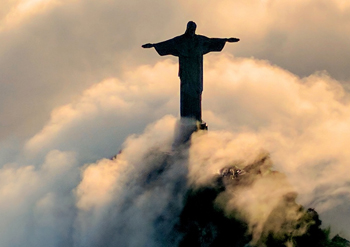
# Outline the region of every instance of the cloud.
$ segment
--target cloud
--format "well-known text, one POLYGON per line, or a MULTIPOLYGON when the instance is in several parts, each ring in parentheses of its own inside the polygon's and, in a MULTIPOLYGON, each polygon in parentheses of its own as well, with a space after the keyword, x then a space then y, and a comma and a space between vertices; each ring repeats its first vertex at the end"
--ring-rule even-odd
MULTIPOLYGON (((178 169, 181 165, 181 159, 165 172, 163 181, 152 180, 146 176, 154 170, 162 166, 171 149, 175 123, 175 118, 168 116, 149 126, 141 136, 132 135, 126 141, 122 152, 115 160, 103 159, 91 164, 87 164, 82 167, 75 152, 64 152, 57 150, 48 151, 42 163, 34 163, 30 165, 15 163, 5 165, 0 171, 0 194, 1 200, 0 207, 3 220, 0 227, 4 230, 0 242, 2 246, 68 246, 94 246, 105 243, 109 245, 125 241, 125 246, 140 246, 143 240, 152 240, 149 233, 155 234, 152 223, 163 213, 170 218, 172 213, 166 214, 168 205, 173 203, 172 197, 179 191, 178 183, 171 182, 185 175, 187 169, 178 169), (119 227, 124 227, 119 236, 114 230, 119 227)), ((181 208, 181 200, 176 200, 174 206, 181 208)), ((174 225, 175 221, 168 224, 174 225)))
MULTIPOLYGON (((303 205, 313 207, 322 213, 327 214, 341 204, 349 202, 347 192, 349 182, 347 174, 349 156, 346 151, 347 142, 349 111, 349 96, 340 83, 324 73, 317 73, 308 77, 301 78, 283 69, 261 60, 237 58, 223 54, 210 56, 205 61, 205 84, 203 98, 203 116, 209 125, 209 133, 194 140, 189 159, 191 163, 200 165, 190 167, 189 176, 198 184, 205 184, 225 165, 235 163, 242 165, 252 162, 260 152, 270 152, 274 169, 285 173, 294 190, 299 194, 298 199, 303 205)), ((164 60, 152 66, 141 66, 133 71, 126 71, 121 77, 104 80, 83 92, 74 102, 58 108, 52 112, 51 119, 39 132, 26 142, 22 155, 19 159, 25 163, 32 162, 39 164, 51 150, 59 150, 63 152, 75 151, 79 166, 104 157, 111 157, 119 151, 124 139, 130 134, 141 133, 143 126, 171 112, 177 116, 178 102, 178 92, 177 65, 170 60, 164 60), (164 78, 172 78, 164 84, 164 78)), ((115 169, 112 161, 104 161, 85 170, 87 175, 97 173, 99 178, 107 171, 115 169), (95 167, 102 169, 101 173, 94 171, 95 167)), ((100 196, 104 195, 100 203, 114 201, 107 194, 96 191, 100 196)), ((133 149, 142 151, 149 144, 144 143, 133 149)), ((151 133, 158 136, 166 135, 166 131, 156 132, 151 133)), ((79 205, 89 205, 89 199, 83 200, 79 205)), ((90 180, 83 180, 85 185, 90 180)), ((147 140, 153 140, 150 135, 147 140)), ((80 206, 89 208, 93 206, 80 206)))
MULTIPOLYGON (((0 88, 3 93, 0 103, 0 113, 3 119, 0 134, 1 139, 16 137, 23 139, 35 134, 48 119, 52 109, 71 102, 81 91, 102 80, 120 75, 121 71, 128 67, 128 60, 132 64, 140 62, 141 44, 148 38, 144 35, 153 29, 157 30, 157 24, 152 26, 152 22, 146 27, 143 20, 161 14, 171 12, 171 7, 166 4, 157 4, 158 8, 147 11, 146 6, 153 1, 123 3, 119 1, 66 1, 59 4, 46 8, 39 14, 32 15, 17 25, 0 32, 1 41, 0 48, 0 65, 2 72, 0 78, 0 88)), ((20 1, 8 8, 15 10, 17 6, 28 2, 20 1)), ((164 26, 157 31, 161 32, 168 28, 164 26)))
POLYGON ((19 164, 8 164, 0 170, 1 184, 0 183, 1 199, 0 207, 2 221, 1 224, 2 234, 0 242, 2 246, 43 246, 44 243, 54 246, 61 244, 70 244, 70 239, 64 236, 69 235, 73 225, 74 207, 73 195, 69 192, 75 187, 79 177, 79 172, 76 168, 76 162, 73 153, 64 153, 57 150, 52 150, 47 155, 44 162, 37 168, 33 165, 22 166, 19 164))
POLYGON ((11 4, 14 4, 11 9, 9 13, 7 13, 3 20, 2 29, 6 29, 13 28, 13 26, 18 25, 26 19, 30 18, 32 16, 47 11, 52 8, 56 5, 60 3, 60 1, 54 0, 21 0, 11 4))
POLYGON ((253 56, 259 59, 265 59, 303 77, 318 71, 326 70, 336 79, 348 81, 349 77, 346 66, 349 55, 348 43, 346 34, 350 27, 348 15, 350 8, 349 3, 341 0, 331 1, 318 0, 298 1, 246 1, 242 2, 236 1, 223 0, 221 1, 209 1, 203 6, 202 1, 181 1, 181 6, 187 19, 192 19, 197 21, 199 32, 208 36, 235 37, 241 38, 241 42, 225 50, 238 56, 249 57, 253 56))
MULTIPOLYGON (((58 179, 54 186, 43 169, 47 158, 74 153, 75 168, 102 158, 115 155, 128 135, 141 132, 145 126, 167 114, 178 116, 178 84, 176 59, 165 60, 157 55, 154 50, 142 50, 140 44, 161 41, 183 33, 188 20, 197 21, 199 33, 213 37, 240 37, 240 43, 227 44, 222 54, 210 54, 205 57, 205 81, 203 98, 204 118, 209 124, 209 134, 196 152, 203 149, 218 159, 205 163, 208 171, 198 181, 206 182, 224 163, 223 155, 235 154, 228 161, 252 158, 261 149, 270 152, 276 169, 285 173, 299 195, 300 202, 321 211, 334 226, 346 226, 348 211, 340 206, 349 204, 347 169, 350 160, 347 152, 349 129, 349 95, 347 91, 349 50, 347 34, 350 27, 348 17, 349 5, 347 1, 255 1, 207 1, 204 6, 202 1, 157 2, 152 0, 142 1, 83 1, 5 1, 0 11, 1 25, 0 38, 1 96, 0 103, 1 128, 0 133, 0 159, 4 180, 2 188, 14 188, 15 192, 4 190, 4 206, 8 195, 13 199, 13 210, 26 215, 37 204, 37 212, 46 212, 45 216, 35 215, 44 226, 52 214, 73 205, 58 203, 71 200, 70 188, 76 188, 79 179, 72 179, 72 183, 58 197, 56 189, 64 187, 58 179), (223 150, 217 151, 211 143, 217 143, 223 150), (26 191, 36 195, 31 200, 26 191), (228 140, 221 140, 223 134, 228 140)), ((12 213, 3 222, 13 222, 8 231, 18 228, 25 236, 30 229, 18 223, 16 213, 12 213)), ((71 219, 64 223, 64 216, 59 229, 71 229, 71 219)), ((101 161, 96 167, 110 168, 112 161, 101 161)), ((39 239, 45 238, 44 234, 36 233, 39 239)))
POLYGON ((79 209, 77 230, 79 235, 76 241, 78 246, 114 245, 133 246, 141 246, 145 245, 162 246, 156 236, 163 234, 163 239, 176 221, 174 214, 178 213, 182 206, 182 199, 184 191, 180 189, 178 181, 187 172, 180 157, 176 158, 176 162, 166 160, 170 152, 174 131, 175 121, 174 117, 166 117, 147 128, 142 135, 129 137, 126 141, 122 151, 114 160, 101 160, 94 164, 87 165, 82 174, 82 180, 76 190, 77 202, 77 208, 79 209), (169 162, 173 165, 163 172, 157 170, 169 162), (161 217, 165 217, 170 220, 162 222, 161 217), (158 229, 163 224, 163 230, 158 229))
MULTIPOLYGON (((314 173, 309 170, 310 164, 317 171, 316 164, 321 165, 317 174, 322 173, 327 174, 323 179, 337 181, 333 176, 342 177, 344 173, 338 172, 347 169, 347 162, 348 156, 344 148, 347 138, 343 138, 349 133, 348 125, 349 117, 349 96, 343 88, 340 83, 331 78, 326 74, 318 73, 305 78, 300 78, 282 69, 264 62, 250 59, 237 59, 221 56, 221 61, 217 56, 213 70, 207 69, 206 86, 203 98, 204 111, 204 117, 213 129, 232 130, 240 134, 247 133, 262 141, 262 146, 271 153, 277 167, 288 173, 296 174, 295 182, 302 173, 311 178, 314 173)), ((208 60, 208 68, 210 67, 211 60, 208 60)), ((314 179, 321 183, 319 178, 314 177, 314 179)), ((311 182, 308 187, 312 189, 311 182)))
POLYGON ((349 10, 348 4, 343 1, 286 1, 282 4, 275 1, 247 1, 240 3, 225 0, 208 2, 204 5, 199 1, 172 3, 161 3, 150 0, 141 2, 99 1, 6 1, 3 7, 2 22, 12 13, 16 13, 25 6, 30 6, 22 13, 33 13, 18 24, 0 32, 1 41, 0 45, 1 89, 4 93, 0 103, 0 112, 3 119, 3 123, 0 133, 1 138, 10 138, 14 135, 26 138, 36 133, 47 120, 52 109, 63 104, 67 104, 83 90, 95 83, 109 77, 119 77, 124 68, 131 69, 146 63, 152 64, 160 58, 153 52, 142 50, 139 46, 144 43, 161 41, 183 33, 187 20, 192 19, 198 23, 198 31, 204 35, 221 37, 236 36, 242 39, 240 43, 227 45, 224 51, 243 57, 254 57, 268 60, 300 76, 307 76, 317 71, 327 70, 332 77, 346 81, 349 77, 346 65, 350 53, 347 43, 346 33, 350 26, 346 14, 349 10), (196 11, 201 3, 201 12, 196 11))
POLYGON ((71 151, 73 150, 77 152, 82 162, 91 162, 106 157, 111 157, 118 153, 125 138, 130 135, 136 133, 140 133, 147 124, 167 114, 172 113, 177 116, 178 98, 177 94, 178 82, 176 79, 176 65, 167 60, 157 64, 153 67, 149 66, 142 66, 134 71, 126 71, 123 76, 123 81, 115 78, 107 79, 99 83, 84 91, 80 97, 70 104, 58 108, 52 111, 51 119, 41 131, 26 142, 25 147, 26 158, 28 159, 44 155, 50 150, 55 149, 71 151), (174 74, 173 78, 169 80, 165 80, 167 74, 174 74))
MULTIPOLYGON (((349 161, 349 156, 346 150, 348 135, 350 131, 348 127, 349 117, 349 96, 340 83, 323 73, 317 73, 305 78, 300 78, 282 69, 262 61, 246 59, 231 60, 223 55, 221 63, 216 59, 216 68, 211 72, 208 68, 206 94, 204 94, 204 117, 209 124, 209 129, 230 130, 236 133, 242 146, 247 142, 254 139, 254 147, 261 147, 271 153, 271 156, 277 170, 285 172, 289 180, 299 194, 299 200, 305 205, 311 206, 322 213, 326 213, 341 204, 348 203, 348 195, 341 194, 335 195, 338 188, 342 191, 348 190, 349 181, 346 177, 349 161), (314 199, 321 195, 322 201, 314 199)), ((239 151, 241 146, 237 145, 239 151)))

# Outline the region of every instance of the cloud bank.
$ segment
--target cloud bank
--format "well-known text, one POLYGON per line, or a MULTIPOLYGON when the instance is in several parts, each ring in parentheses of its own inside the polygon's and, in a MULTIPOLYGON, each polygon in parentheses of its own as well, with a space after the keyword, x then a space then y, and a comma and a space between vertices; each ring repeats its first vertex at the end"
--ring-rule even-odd
MULTIPOLYGON (((2 228, 4 233, 1 238, 4 246, 40 246, 51 241, 54 246, 69 246, 75 243, 82 243, 89 230, 84 227, 89 222, 100 222, 106 209, 121 198, 110 196, 121 170, 114 167, 115 161, 103 160, 94 164, 96 160, 112 157, 121 149, 127 136, 141 133, 146 126, 168 114, 174 116, 162 120, 165 130, 158 132, 167 136, 172 133, 172 127, 178 114, 178 85, 176 59, 162 59, 153 51, 140 49, 142 43, 161 41, 183 33, 188 19, 198 23, 198 32, 213 37, 240 37, 242 42, 227 45, 223 53, 206 55, 205 62, 203 105, 203 118, 209 123, 210 132, 193 146, 194 160, 201 160, 208 153, 208 162, 204 162, 207 171, 198 181, 207 181, 225 162, 249 162, 261 149, 270 153, 274 169, 285 173, 289 182, 298 193, 298 201, 319 211, 325 223, 331 224, 335 232, 343 231, 346 238, 350 237, 348 230, 349 181, 347 174, 349 159, 347 152, 349 129, 348 61, 350 56, 347 35, 350 25, 348 15, 350 5, 344 1, 250 1, 208 1, 205 5, 200 1, 179 1, 175 3, 159 3, 152 0, 123 2, 82 0, 72 1, 4 1, 0 13, 0 90, 3 94, 0 100, 0 116, 1 206, 3 214, 2 228), (81 199, 90 191, 101 196, 98 206, 90 199, 81 199), (94 184, 100 184, 101 179, 89 180, 95 175, 107 178, 100 190, 91 190, 94 184), (109 170, 115 175, 108 178, 109 170)), ((135 147, 135 154, 144 149, 135 147)), ((124 175, 131 179, 134 175, 124 175)))
POLYGON ((0 112, 3 119, 0 134, 2 139, 27 138, 35 134, 48 119, 53 108, 70 102, 92 84, 110 77, 119 77, 125 68, 133 69, 142 64, 154 64, 159 58, 155 53, 139 49, 142 43, 161 41, 183 33, 188 20, 195 20, 198 25, 198 32, 213 37, 222 37, 235 36, 241 38, 241 42, 226 47, 224 51, 242 57, 254 57, 267 60, 290 71, 301 77, 308 76, 316 71, 326 70, 333 77, 347 85, 349 73, 346 65, 350 55, 346 35, 350 27, 348 17, 349 6, 346 2, 339 0, 330 2, 317 0, 303 1, 246 1, 242 3, 235 1, 208 1, 205 5, 200 1, 180 1, 172 3, 161 3, 150 0, 140 2, 135 0, 126 2, 81 0, 71 1, 47 1, 20 0, 16 1, 4 1, 0 15, 0 36, 2 41, 0 45, 1 91, 5 92, 0 102, 0 112))
MULTIPOLYGON (((232 163, 242 167, 252 162, 262 153, 270 152, 273 168, 286 174, 286 190, 281 190, 278 197, 289 191, 296 191, 299 195, 297 200, 305 206, 314 208, 326 217, 325 224, 331 224, 335 232, 340 232, 347 236, 346 219, 338 207, 349 203, 349 180, 346 173, 349 156, 344 147, 349 138, 343 138, 350 132, 347 123, 349 116, 348 94, 339 83, 325 74, 316 74, 302 79, 287 71, 263 61, 230 57, 226 55, 217 55, 206 60, 206 84, 203 100, 204 118, 209 124, 210 131, 204 135, 195 136, 187 154, 174 163, 165 180, 157 181, 158 185, 146 189, 135 183, 144 174, 162 164, 167 153, 171 152, 171 142, 174 131, 178 100, 176 80, 165 83, 159 75, 177 74, 177 64, 167 59, 152 66, 141 66, 133 73, 125 72, 121 79, 113 78, 102 81, 86 90, 74 102, 57 108, 52 112, 50 121, 35 135, 26 142, 16 159, 6 163, 0 171, 2 177, 1 194, 4 217, 3 225, 8 230, 1 239, 5 247, 15 243, 19 246, 28 246, 27 239, 35 246, 42 246, 48 238, 56 246, 92 246, 108 239, 109 243, 119 243, 121 237, 104 235, 99 229, 120 229, 127 226, 129 237, 123 238, 129 246, 137 246, 156 230, 147 226, 167 210, 169 198, 174 196, 174 182, 181 177, 186 177, 188 164, 189 184, 206 185, 225 166, 232 163), (175 115, 165 117, 139 136, 131 134, 141 133, 146 123, 160 118, 170 111, 175 115), (120 149, 124 150, 115 160, 101 159, 116 155, 120 149), (140 235, 131 242, 136 231, 140 235), (131 205, 127 212, 124 205, 131 205), (131 135, 123 145, 123 139, 131 135), (12 233, 16 232, 16 243, 12 233), (326 216, 332 215, 333 221, 326 216)), ((263 180, 249 191, 242 190, 238 200, 234 201, 235 205, 247 209, 253 223, 259 213, 247 195, 269 195, 275 184, 263 180)), ((180 200, 175 211, 174 215, 181 209, 180 200)), ((176 194, 181 198, 183 192, 176 194)))

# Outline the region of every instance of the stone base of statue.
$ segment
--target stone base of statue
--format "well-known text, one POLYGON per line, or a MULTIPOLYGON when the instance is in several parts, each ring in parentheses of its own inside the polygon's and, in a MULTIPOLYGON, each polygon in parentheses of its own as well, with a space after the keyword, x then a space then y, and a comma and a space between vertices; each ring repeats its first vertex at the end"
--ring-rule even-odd
POLYGON ((199 123, 198 130, 206 130, 207 131, 208 130, 208 126, 207 123, 202 121, 202 122, 199 123))
POLYGON ((179 146, 183 145, 189 142, 191 136, 194 132, 202 130, 206 131, 208 130, 208 126, 204 121, 200 122, 193 118, 182 118, 176 123, 175 130, 173 147, 175 148, 179 146))

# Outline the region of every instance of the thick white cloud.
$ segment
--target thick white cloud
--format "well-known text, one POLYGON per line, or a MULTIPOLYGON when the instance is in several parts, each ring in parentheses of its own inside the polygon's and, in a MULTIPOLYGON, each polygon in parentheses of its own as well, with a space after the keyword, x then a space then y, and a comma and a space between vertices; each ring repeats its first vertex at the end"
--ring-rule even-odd
MULTIPOLYGON (((160 246, 155 237, 156 223, 157 218, 162 216, 167 210, 168 205, 173 205, 168 215, 163 217, 170 217, 169 222, 164 223, 171 225, 177 220, 171 218, 177 207, 181 209, 182 197, 176 198, 173 190, 179 189, 178 179, 186 174, 186 170, 181 158, 177 156, 177 162, 172 162, 173 166, 167 171, 163 178, 159 180, 154 184, 147 182, 149 172, 162 166, 165 161, 165 156, 171 152, 171 146, 174 132, 175 118, 168 116, 148 127, 141 136, 132 136, 126 140, 124 148, 117 158, 112 160, 103 159, 96 163, 86 166, 82 174, 82 180, 76 190, 77 206, 79 210, 77 230, 80 234, 76 241, 79 246, 113 245, 124 246, 141 246, 145 245, 160 246)), ((160 235, 165 233, 172 228, 165 227, 160 235)))
POLYGON ((142 66, 132 71, 126 71, 123 75, 123 81, 113 78, 105 80, 95 85, 83 92, 82 96, 70 104, 58 108, 52 111, 51 119, 43 129, 26 143, 25 150, 26 158, 32 158, 44 155, 51 149, 70 150, 76 151, 79 155, 79 159, 86 162, 91 162, 104 157, 111 157, 118 153, 125 138, 129 135, 136 133, 140 133, 148 123, 170 113, 177 114, 178 102, 178 82, 176 78, 176 65, 167 60, 157 64, 153 67, 149 66, 142 66), (175 75, 168 80, 169 74, 175 75))
MULTIPOLYGON (((196 177, 197 184, 205 184, 222 168, 228 164, 236 163, 242 166, 251 162, 262 152, 269 152, 274 163, 274 169, 285 173, 293 189, 299 193, 298 200, 305 206, 313 207, 322 214, 333 215, 337 222, 327 219, 326 223, 331 223, 336 232, 342 230, 348 219, 334 210, 341 205, 349 203, 349 180, 347 173, 350 156, 347 151, 350 129, 348 123, 350 116, 349 94, 342 88, 341 84, 325 74, 319 73, 302 79, 287 71, 263 61, 230 57, 224 54, 208 56, 205 65, 205 91, 203 95, 204 118, 209 124, 209 133, 195 139, 190 154, 190 164, 189 177, 196 177)), ((59 150, 63 152, 73 151, 77 159, 77 167, 100 158, 113 156, 118 152, 124 139, 130 134, 140 133, 147 124, 169 113, 178 114, 178 94, 177 65, 169 60, 165 60, 153 66, 140 66, 132 72, 127 71, 118 78, 107 79, 91 87, 72 103, 58 108, 52 112, 51 119, 37 134, 27 141, 18 160, 27 166, 31 161, 37 168, 51 150, 59 150), (165 83, 164 79, 173 78, 165 83)), ((111 196, 118 175, 121 179, 130 179, 130 175, 123 176, 113 161, 103 160, 96 165, 88 165, 85 169, 82 182, 77 189, 79 197, 78 208, 90 211, 102 208, 105 213, 105 207, 120 199, 111 196), (95 194, 101 200, 92 200, 95 194), (100 183, 101 177, 105 177, 104 183, 100 183), (95 183, 99 185, 93 189, 95 183)), ((173 124, 162 122, 158 123, 165 129, 157 129, 147 134, 146 141, 127 145, 134 154, 128 153, 129 157, 127 162, 137 162, 132 160, 140 160, 145 150, 156 145, 151 143, 174 133, 173 124)), ((264 193, 254 189, 251 193, 264 193)), ((80 221, 85 222, 84 217, 80 216, 80 221)), ((264 190, 269 190, 267 185, 264 190)))
POLYGON ((45 246, 43 245, 59 246, 70 245, 70 238, 65 236, 71 236, 72 227, 74 222, 74 198, 71 191, 77 184, 79 176, 79 172, 75 158, 73 153, 64 153, 57 150, 52 150, 47 155, 43 163, 37 169, 34 165, 8 164, 0 170, 1 183, 0 186, 0 195, 1 199, 0 208, 2 221, 0 227, 2 231, 0 243, 3 246, 45 246))

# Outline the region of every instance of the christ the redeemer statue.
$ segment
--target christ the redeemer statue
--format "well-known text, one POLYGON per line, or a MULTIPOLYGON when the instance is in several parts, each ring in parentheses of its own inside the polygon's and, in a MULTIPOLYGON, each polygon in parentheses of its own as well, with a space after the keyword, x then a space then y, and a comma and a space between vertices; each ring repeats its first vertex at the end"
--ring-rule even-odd
POLYGON ((162 42, 153 44, 150 43, 142 45, 143 48, 150 48, 154 47, 160 56, 171 55, 179 57, 179 75, 181 82, 180 107, 180 114, 181 118, 187 118, 194 119, 202 123, 201 104, 201 96, 203 89, 203 55, 204 55, 210 52, 218 52, 222 50, 226 42, 237 42, 240 40, 236 38, 210 38, 200 35, 195 35, 196 25, 193 21, 188 22, 186 31, 184 34, 162 42))

